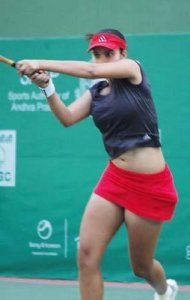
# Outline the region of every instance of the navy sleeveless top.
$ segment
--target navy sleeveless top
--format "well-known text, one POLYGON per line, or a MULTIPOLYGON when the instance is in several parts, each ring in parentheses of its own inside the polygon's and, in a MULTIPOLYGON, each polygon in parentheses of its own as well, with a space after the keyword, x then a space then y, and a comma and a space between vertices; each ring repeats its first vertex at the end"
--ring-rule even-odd
POLYGON ((90 90, 92 96, 91 113, 95 124, 102 134, 104 145, 111 159, 113 159, 130 149, 138 147, 160 147, 159 135, 156 112, 151 93, 149 84, 146 78, 145 74, 140 65, 142 77, 141 83, 137 85, 133 84, 126 78, 111 80, 111 90, 109 94, 101 96, 100 91, 110 84, 106 81, 101 81, 92 86, 90 90))

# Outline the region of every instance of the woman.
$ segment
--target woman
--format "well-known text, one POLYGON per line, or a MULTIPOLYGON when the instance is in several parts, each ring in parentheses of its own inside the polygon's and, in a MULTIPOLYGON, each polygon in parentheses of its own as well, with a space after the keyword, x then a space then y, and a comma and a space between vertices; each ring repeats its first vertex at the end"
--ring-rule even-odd
POLYGON ((170 219, 173 215, 177 200, 177 195, 170 170, 164 159, 159 139, 157 118, 148 82, 140 63, 127 57, 126 50, 127 46, 125 38, 119 31, 112 29, 107 29, 88 36, 89 42, 89 50, 92 55, 92 62, 74 61, 26 60, 17 62, 17 68, 20 75, 27 75, 42 89, 46 96, 52 111, 65 127, 70 126, 87 117, 91 114, 96 125, 102 134, 105 148, 110 158, 108 165, 93 192, 85 210, 80 230, 80 247, 78 255, 78 263, 80 274, 81 300, 103 300, 103 287, 100 269, 100 262, 103 254, 108 244, 123 222, 125 222, 128 234, 130 259, 134 274, 143 278, 155 289, 154 300, 174 300, 177 292, 177 284, 173 279, 166 280, 164 269, 158 261, 154 259, 155 248, 163 222, 170 219), (54 85, 46 71, 58 72, 72 76, 91 79, 106 78, 97 83, 88 90, 79 98, 66 107, 56 93, 54 85))

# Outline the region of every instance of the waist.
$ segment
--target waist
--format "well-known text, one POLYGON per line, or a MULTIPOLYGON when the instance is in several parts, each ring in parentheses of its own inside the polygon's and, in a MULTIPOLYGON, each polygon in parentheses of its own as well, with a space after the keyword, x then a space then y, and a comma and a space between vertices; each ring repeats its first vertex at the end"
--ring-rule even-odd
POLYGON ((114 159, 112 159, 112 163, 116 165, 118 167, 125 170, 132 171, 140 173, 144 173, 151 174, 163 171, 165 167, 166 164, 163 156, 161 148, 145 147, 138 147, 127 151, 121 155, 114 159))

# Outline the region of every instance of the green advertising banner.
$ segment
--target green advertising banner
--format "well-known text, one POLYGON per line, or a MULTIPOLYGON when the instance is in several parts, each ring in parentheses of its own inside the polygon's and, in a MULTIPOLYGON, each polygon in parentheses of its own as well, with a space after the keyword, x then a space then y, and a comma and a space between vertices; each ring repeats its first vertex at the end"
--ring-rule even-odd
MULTIPOLYGON (((78 237, 80 223, 84 208, 94 186, 107 163, 108 157, 103 147, 101 137, 90 117, 76 125, 68 128, 63 127, 50 111, 45 98, 37 87, 26 77, 19 77, 15 70, 4 64, 0 64, 0 229, 0 275, 35 278, 78 279, 76 260, 77 248, 80 242, 78 237)), ((170 35, 161 35, 127 36, 129 47, 129 56, 140 61, 149 77, 159 117, 159 124, 163 149, 166 159, 172 170, 179 195, 179 202, 174 219, 165 225, 161 235, 156 254, 166 269, 168 276, 176 279, 180 284, 190 284, 189 270, 190 266, 190 227, 189 223, 190 211, 190 154, 189 150, 190 146, 189 136, 190 128, 190 92, 189 75, 190 57, 189 53, 190 45, 190 34, 176 34, 170 35)), ((89 60, 90 56, 86 51, 86 42, 81 38, 49 38, 45 39, 0 39, 0 53, 15 60, 26 58, 89 60)), ((139 281, 132 273, 128 259, 126 228, 122 227, 109 246, 102 263, 103 273, 105 280, 124 281, 139 281)), ((54 73, 52 75, 58 93, 65 104, 69 104, 94 82, 90 80, 80 79, 54 73)))

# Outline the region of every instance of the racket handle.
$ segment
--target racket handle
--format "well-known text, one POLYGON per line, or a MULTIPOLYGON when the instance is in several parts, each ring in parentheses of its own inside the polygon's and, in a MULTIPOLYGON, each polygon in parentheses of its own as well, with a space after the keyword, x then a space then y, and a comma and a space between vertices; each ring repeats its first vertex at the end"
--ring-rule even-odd
POLYGON ((9 65, 15 68, 16 66, 16 62, 6 57, 0 55, 0 61, 9 65))
POLYGON ((16 66, 16 62, 12 62, 11 67, 15 68, 16 66))

